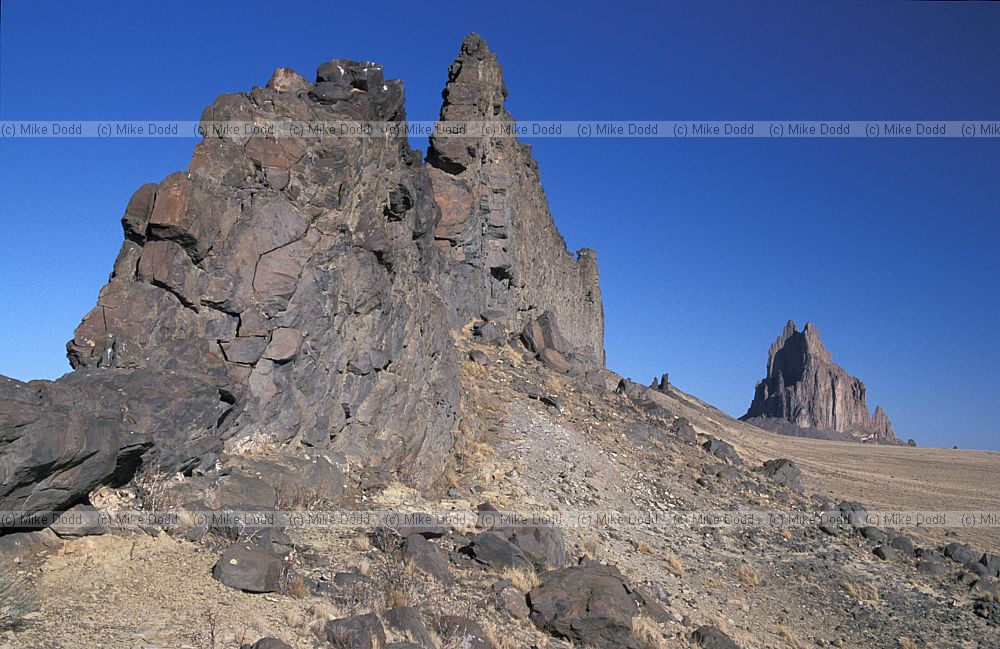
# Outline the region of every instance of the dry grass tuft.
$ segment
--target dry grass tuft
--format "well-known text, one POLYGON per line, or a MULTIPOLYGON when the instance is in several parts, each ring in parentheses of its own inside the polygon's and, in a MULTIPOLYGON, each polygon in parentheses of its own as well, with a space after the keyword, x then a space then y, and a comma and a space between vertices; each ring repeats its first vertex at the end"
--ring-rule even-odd
POLYGON ((351 544, 354 549, 363 552, 368 552, 371 548, 371 544, 370 539, 366 536, 358 536, 353 538, 351 544))
POLYGON ((142 464, 132 480, 144 510, 155 513, 168 511, 177 505, 177 498, 170 488, 170 484, 173 480, 173 476, 157 465, 151 464, 142 464))
POLYGON ((508 568, 501 572, 501 577, 509 580, 516 589, 525 594, 528 593, 539 585, 540 581, 536 572, 531 567, 523 566, 522 567, 508 568))
POLYGON ((632 542, 636 550, 636 551, 642 554, 653 554, 654 552, 653 548, 647 543, 643 541, 632 542))
POLYGON ((598 559, 599 543, 596 537, 589 537, 583 541, 582 549, 584 554, 587 558, 594 559, 598 559))
POLYGON ((309 591, 302 576, 296 575, 290 579, 286 587, 288 594, 297 599, 304 599, 309 596, 309 591))
POLYGON ((918 645, 907 637, 901 636, 898 640, 899 645, 901 649, 920 649, 919 645, 918 645))
POLYGON ((751 567, 745 564, 741 564, 735 574, 740 581, 751 588, 755 588, 761 584, 761 576, 751 567))
POLYGON ((25 580, 4 569, 0 574, 0 629, 16 629, 24 624, 24 616, 38 609, 38 605, 34 593, 25 580))
POLYGON ((392 588, 387 591, 386 598, 387 609, 405 607, 410 605, 410 599, 406 592, 399 588, 392 588))
POLYGON ((643 649, 667 649, 668 647, 659 628, 655 622, 649 618, 643 615, 638 615, 632 618, 632 631, 639 645, 643 649))
POLYGON ((880 602, 879 592, 872 584, 865 582, 844 582, 843 587, 848 594, 855 599, 862 602, 880 602))
POLYGON ((797 637, 793 631, 782 625, 777 625, 775 631, 791 649, 811 649, 811 645, 806 643, 797 637))
POLYGON ((665 562, 667 570, 672 574, 678 577, 683 576, 685 571, 684 566, 680 559, 675 554, 671 554, 666 558, 665 562))

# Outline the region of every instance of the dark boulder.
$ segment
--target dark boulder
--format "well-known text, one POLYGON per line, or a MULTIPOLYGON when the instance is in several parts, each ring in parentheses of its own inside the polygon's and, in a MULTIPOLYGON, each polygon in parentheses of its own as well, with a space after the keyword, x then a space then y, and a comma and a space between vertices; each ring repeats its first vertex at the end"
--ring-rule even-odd
POLYGON ((984 553, 978 562, 985 567, 987 575, 995 577, 1000 577, 1000 555, 997 555, 988 553, 984 553))
POLYGON ((386 643, 386 638, 383 626, 376 615, 370 613, 353 617, 342 618, 328 621, 324 627, 324 632, 327 642, 336 647, 343 649, 382 649, 386 643))
POLYGON ((871 526, 860 528, 859 533, 867 540, 876 543, 883 543, 887 541, 888 536, 884 531, 877 527, 871 526))
POLYGON ((954 542, 947 545, 944 549, 944 555, 956 562, 964 564, 974 561, 975 557, 975 553, 969 545, 954 542))
POLYGON ((872 552, 879 558, 885 560, 893 560, 897 558, 897 554, 895 550, 890 546, 878 546, 872 552))
POLYGON ((511 568, 531 568, 532 564, 521 549, 516 545, 510 542, 498 533, 488 531, 476 535, 469 544, 462 549, 463 553, 471 557, 480 563, 494 569, 499 570, 511 568))
POLYGON ((802 494, 805 490, 801 472, 791 459, 777 459, 764 462, 762 469, 763 473, 772 479, 776 484, 781 485, 796 493, 802 494))
POLYGON ((385 623, 395 636, 422 647, 434 647, 433 640, 420 611, 413 607, 397 607, 387 610, 383 616, 385 623))
POLYGON ((518 547, 538 570, 547 570, 561 568, 567 564, 567 556, 564 535, 560 529, 553 525, 529 525, 523 526, 518 525, 492 527, 490 531, 518 547))
POLYGON ((528 603, 531 610, 531 620, 539 628, 555 636, 583 646, 637 649, 638 643, 632 632, 631 620, 639 610, 620 571, 615 567, 594 562, 587 563, 545 573, 540 576, 541 584, 528 594, 528 603))
POLYGON ((717 628, 709 625, 703 625, 695 630, 692 634, 692 641, 699 647, 703 649, 739 649, 739 646, 727 635, 717 628))
POLYGON ((742 460, 732 445, 726 442, 710 436, 707 441, 702 446, 707 452, 725 461, 735 465, 742 465, 742 460))
POLYGON ((456 646, 465 649, 495 649, 493 644, 480 624, 474 620, 465 617, 453 615, 446 615, 438 619, 438 631, 440 636, 445 639, 449 646, 456 646))
POLYGON ((70 538, 104 534, 108 532, 105 520, 97 510, 89 505, 80 504, 73 507, 59 515, 58 521, 49 527, 61 538, 70 538))
POLYGON ((680 417, 673 422, 672 429, 675 436, 682 442, 693 446, 697 444, 697 432, 687 419, 683 417, 680 417))
POLYGON ((454 579, 449 570, 449 564, 446 554, 436 545, 417 533, 406 538, 401 549, 403 557, 411 562, 413 566, 445 586, 450 586, 454 584, 454 579))
POLYGON ((909 556, 916 556, 916 551, 912 539, 904 535, 896 535, 892 540, 890 544, 893 548, 909 556))
POLYGON ((244 645, 244 647, 249 647, 249 649, 293 649, 292 646, 275 637, 265 637, 260 639, 251 645, 244 645))
POLYGON ((283 565, 281 559, 268 551, 252 544, 235 544, 227 547, 213 569, 213 577, 228 586, 251 593, 275 592, 279 590, 283 565))

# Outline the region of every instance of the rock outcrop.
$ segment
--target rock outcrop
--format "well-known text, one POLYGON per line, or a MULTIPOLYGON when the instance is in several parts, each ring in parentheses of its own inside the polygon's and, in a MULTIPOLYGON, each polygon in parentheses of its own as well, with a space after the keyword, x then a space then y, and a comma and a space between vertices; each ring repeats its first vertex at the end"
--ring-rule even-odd
MULTIPOLYGON (((125 478, 141 462, 154 462, 169 472, 210 468, 220 455, 252 448, 310 447, 344 456, 355 475, 396 476, 420 489, 430 486, 446 467, 459 417, 459 355, 452 336, 471 323, 495 340, 512 339, 543 314, 563 329, 559 352, 576 373, 603 369, 603 316, 596 260, 591 250, 570 255, 550 215, 530 148, 513 138, 439 137, 431 141, 427 165, 407 141, 402 81, 385 79, 379 64, 338 59, 320 65, 313 83, 290 69, 278 69, 265 87, 219 97, 202 114, 205 136, 186 170, 137 189, 122 217, 124 241, 106 285, 66 346, 74 372, 55 382, 7 383, 0 388, 0 509, 70 506, 99 484, 125 478), (217 123, 334 122, 343 121, 399 123, 396 136, 271 136, 266 130, 213 129, 217 123)), ((482 38, 470 34, 449 71, 441 120, 507 119, 500 66, 482 38)))
MULTIPOLYGON (((429 175, 442 216, 434 229, 435 244, 449 262, 450 269, 444 289, 450 301, 468 316, 491 311, 498 312, 509 329, 518 331, 547 310, 551 311, 568 345, 564 350, 603 368, 604 360, 603 334, 604 320, 595 251, 581 248, 573 257, 553 222, 530 146, 510 137, 463 138, 433 135, 428 152, 429 175)), ((450 122, 491 122, 512 124, 514 120, 503 105, 507 92, 496 57, 481 38, 472 34, 463 41, 460 54, 450 67, 440 119, 445 129, 450 122)))
POLYGON ((831 355, 825 347, 815 326, 809 322, 800 333, 793 321, 788 321, 781 335, 770 347, 766 377, 757 384, 754 398, 747 412, 741 419, 775 432, 800 436, 853 440, 890 444, 899 444, 887 415, 879 406, 872 415, 868 409, 865 384, 832 361, 831 355))

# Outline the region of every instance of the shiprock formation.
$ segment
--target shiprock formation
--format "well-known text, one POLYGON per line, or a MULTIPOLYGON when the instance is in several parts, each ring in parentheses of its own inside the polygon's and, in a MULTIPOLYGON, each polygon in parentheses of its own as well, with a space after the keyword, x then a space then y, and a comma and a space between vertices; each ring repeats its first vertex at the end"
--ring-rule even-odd
POLYGON ((799 436, 849 440, 886 444, 900 444, 885 411, 878 405, 873 414, 868 410, 865 384, 832 361, 831 355, 822 342, 818 330, 813 323, 807 323, 802 331, 790 320, 769 351, 766 377, 758 382, 753 400, 747 412, 741 419, 774 432, 799 436))
MULTIPOLYGON (((67 345, 73 371, 56 381, 0 380, 0 512, 65 512, 0 528, 0 646, 458 649, 848 646, 998 646, 1000 542, 976 529, 960 540, 868 520, 852 481, 825 482, 821 461, 793 462, 794 443, 733 419, 672 386, 666 373, 647 388, 604 367, 602 301, 594 252, 569 253, 552 220, 529 147, 513 138, 433 137, 425 157, 407 143, 402 84, 371 62, 334 60, 319 66, 314 83, 289 69, 278 69, 265 87, 219 97, 204 113, 204 121, 399 121, 399 137, 275 138, 208 129, 187 170, 137 190, 123 216, 125 239, 107 284, 67 345), (697 512, 822 511, 820 522, 730 525, 697 512)), ((832 363, 811 326, 799 334, 792 325, 773 350, 754 410, 788 423, 889 440, 893 432, 880 409, 869 419, 862 384, 832 363)), ((441 121, 509 120, 500 66, 481 38, 470 35, 449 70, 441 121)), ((980 510, 996 501, 978 485, 954 498, 980 510)), ((873 485, 863 496, 881 508, 911 492, 880 494, 873 485)), ((837 478, 858 470, 855 463, 837 466, 837 478)))

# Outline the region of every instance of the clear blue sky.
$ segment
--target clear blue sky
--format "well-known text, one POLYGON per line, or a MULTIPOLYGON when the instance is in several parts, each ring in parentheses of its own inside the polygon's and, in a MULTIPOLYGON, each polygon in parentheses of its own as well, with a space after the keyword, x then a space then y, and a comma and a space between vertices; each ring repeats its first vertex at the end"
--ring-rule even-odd
MULTIPOLYGON (((744 412, 765 369, 767 348, 787 319, 816 322, 835 360, 868 383, 870 405, 883 404, 900 435, 930 446, 1000 449, 1000 140, 606 140, 546 139, 533 142, 553 213, 571 248, 598 248, 607 319, 606 342, 609 367, 643 382, 667 370, 675 384, 737 416, 744 412)), ((339 56, 383 62, 388 76, 405 79, 410 119, 436 118, 447 69, 465 32, 479 31, 500 56, 510 93, 508 108, 520 119, 875 119, 1000 120, 1000 6, 979 4, 785 3, 563 5, 543 3, 441 6, 345 3, 179 3, 157 8, 132 3, 5 2, 0 10, 0 119, 196 119, 216 95, 263 85, 275 67, 289 66, 311 78, 319 63, 339 56)), ((68 369, 63 346, 105 282, 122 239, 119 219, 134 188, 186 167, 194 139, 97 140, 0 140, 0 216, 6 245, 0 263, 0 372, 20 379, 57 377, 68 369)))

